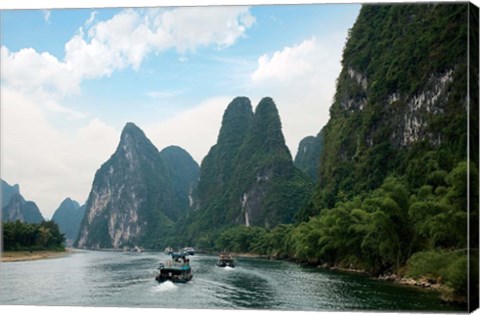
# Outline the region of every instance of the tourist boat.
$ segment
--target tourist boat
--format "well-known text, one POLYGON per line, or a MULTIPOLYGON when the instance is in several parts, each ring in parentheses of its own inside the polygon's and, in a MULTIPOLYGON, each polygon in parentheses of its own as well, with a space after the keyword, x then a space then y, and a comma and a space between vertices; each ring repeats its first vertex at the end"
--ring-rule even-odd
POLYGON ((230 267, 234 268, 235 266, 234 260, 230 254, 225 252, 222 253, 221 252, 216 263, 217 266, 222 267, 230 267))
POLYGON ((172 247, 166 247, 164 251, 165 254, 167 255, 171 255, 174 251, 172 247))
POLYGON ((190 247, 186 247, 182 250, 189 255, 195 255, 195 252, 194 248, 190 247))
POLYGON ((172 259, 160 264, 158 268, 159 272, 155 279, 159 282, 169 281, 174 282, 184 283, 190 281, 193 277, 189 261, 185 253, 171 253, 172 259))

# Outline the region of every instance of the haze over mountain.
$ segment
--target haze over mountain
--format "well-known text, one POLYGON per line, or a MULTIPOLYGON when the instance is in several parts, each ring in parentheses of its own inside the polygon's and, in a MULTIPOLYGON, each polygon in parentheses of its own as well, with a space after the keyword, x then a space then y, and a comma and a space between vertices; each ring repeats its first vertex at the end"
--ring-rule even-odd
POLYGON ((174 192, 173 192, 176 197, 178 210, 176 211, 171 211, 170 217, 175 221, 189 209, 193 202, 192 194, 198 182, 200 170, 199 166, 193 159, 187 151, 177 146, 169 146, 160 151, 160 156, 164 163, 169 177, 172 182, 174 192))
POLYGON ((308 136, 304 138, 300 141, 297 153, 294 160, 294 164, 297 168, 301 170, 310 177, 313 181, 317 182, 318 180, 319 165, 323 147, 323 131, 321 131, 315 136, 308 136))
POLYGON ((19 220, 28 223, 41 223, 44 219, 39 209, 36 204, 32 201, 26 201, 20 193, 20 188, 18 184, 11 186, 5 181, 2 178, 1 183, 2 211, 2 222, 19 220))
POLYGON ((67 197, 59 206, 54 213, 52 219, 58 226, 61 232, 65 235, 66 241, 67 246, 72 246, 74 242, 77 238, 81 222, 85 213, 85 205, 80 206, 79 203, 67 197))

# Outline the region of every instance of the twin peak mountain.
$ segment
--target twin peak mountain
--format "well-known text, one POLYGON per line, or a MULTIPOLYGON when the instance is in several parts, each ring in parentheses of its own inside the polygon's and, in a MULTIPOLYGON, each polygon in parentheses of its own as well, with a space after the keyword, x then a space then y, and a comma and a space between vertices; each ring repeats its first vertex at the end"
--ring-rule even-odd
POLYGON ((313 187, 312 181, 294 166, 291 155, 286 145, 277 108, 271 98, 262 98, 254 113, 249 98, 237 97, 228 106, 224 114, 217 142, 204 158, 200 167, 186 151, 179 147, 171 146, 159 152, 142 130, 132 123, 127 123, 122 132, 119 144, 115 152, 100 168, 96 173, 86 205, 86 209, 75 246, 83 248, 117 248, 139 246, 147 248, 161 248, 171 242, 188 241, 192 242, 202 234, 237 225, 272 227, 281 223, 291 223, 300 205, 307 200, 313 187))

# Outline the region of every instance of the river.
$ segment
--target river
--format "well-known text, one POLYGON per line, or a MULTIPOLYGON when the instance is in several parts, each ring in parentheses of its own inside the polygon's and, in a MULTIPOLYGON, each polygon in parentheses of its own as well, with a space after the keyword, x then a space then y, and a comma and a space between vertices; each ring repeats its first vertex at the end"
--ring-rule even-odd
POLYGON ((258 309, 318 311, 332 310, 437 311, 445 312, 465 310, 441 304, 436 292, 407 287, 373 279, 362 275, 331 271, 301 266, 287 261, 274 261, 258 258, 237 258, 237 268, 220 268, 215 266, 216 256, 198 254, 191 257, 193 280, 186 284, 158 283, 154 280, 157 264, 169 258, 162 253, 152 252, 132 253, 78 250, 61 258, 31 261, 0 263, 0 305, 37 305, 145 307, 203 309, 258 309))

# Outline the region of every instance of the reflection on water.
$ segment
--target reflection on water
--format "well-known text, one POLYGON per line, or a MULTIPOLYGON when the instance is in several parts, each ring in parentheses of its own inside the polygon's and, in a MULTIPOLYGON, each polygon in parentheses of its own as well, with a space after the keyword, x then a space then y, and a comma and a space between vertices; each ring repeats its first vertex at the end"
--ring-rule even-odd
POLYGON ((217 257, 206 255, 196 255, 191 257, 193 280, 186 284, 176 284, 169 282, 159 284, 154 280, 157 264, 169 258, 162 253, 149 252, 135 253, 88 251, 79 251, 64 257, 56 259, 6 263, 0 264, 0 304, 9 305, 60 305, 157 307, 178 308, 276 309, 291 310, 391 310, 458 311, 462 309, 441 305, 435 292, 410 288, 379 281, 360 275, 327 271, 314 268, 307 268, 289 262, 250 258, 238 258, 236 268, 220 268, 215 265, 217 257))

